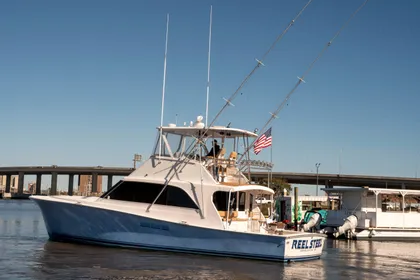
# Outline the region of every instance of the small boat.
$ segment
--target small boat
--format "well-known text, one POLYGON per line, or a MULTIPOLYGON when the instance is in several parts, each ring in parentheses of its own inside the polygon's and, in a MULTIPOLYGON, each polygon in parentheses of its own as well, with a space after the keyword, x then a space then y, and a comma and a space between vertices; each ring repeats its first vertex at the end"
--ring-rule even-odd
POLYGON ((158 250, 277 261, 300 261, 320 258, 323 250, 325 238, 324 234, 285 230, 284 225, 263 215, 256 200, 264 195, 273 198, 274 191, 266 186, 252 184, 241 170, 244 166, 249 170, 251 161, 248 153, 245 160, 238 162, 237 154, 248 150, 247 143, 257 136, 255 133, 240 129, 217 126, 205 128, 200 116, 192 127, 178 127, 173 124, 165 127, 158 127, 159 135, 153 154, 142 165, 106 192, 100 197, 60 196, 31 196, 41 209, 50 239, 57 241, 86 243, 113 246, 158 250), (210 152, 203 141, 199 140, 203 133, 207 133, 207 138, 212 140, 213 148, 210 152))
POLYGON ((330 196, 334 196, 339 198, 339 202, 332 206, 328 212, 324 228, 320 231, 327 234, 332 237, 362 240, 383 240, 396 241, 420 240, 420 190, 415 190, 402 188, 398 189, 359 187, 347 188, 328 188, 322 189, 330 196))

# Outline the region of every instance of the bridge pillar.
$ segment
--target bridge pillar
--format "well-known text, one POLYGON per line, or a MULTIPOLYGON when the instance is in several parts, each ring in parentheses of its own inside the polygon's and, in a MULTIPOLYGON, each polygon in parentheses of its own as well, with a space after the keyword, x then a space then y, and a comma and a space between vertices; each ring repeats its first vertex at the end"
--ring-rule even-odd
POLYGON ((113 177, 113 175, 108 175, 107 190, 107 191, 111 189, 112 185, 113 177))
POLYGON ((57 172, 53 172, 51 178, 51 184, 50 195, 57 195, 57 172))
POLYGON ((19 172, 18 179, 18 194, 23 194, 24 178, 24 172, 19 172))
POLYGON ((74 179, 74 174, 69 174, 68 192, 68 195, 71 196, 73 195, 73 191, 74 179))
POLYGON ((5 193, 10 193, 11 185, 11 174, 7 174, 6 177, 6 182, 5 193))
POLYGON ((96 173, 92 173, 92 193, 97 193, 98 174, 96 173))
POLYGON ((40 195, 41 193, 41 188, 42 174, 37 174, 36 177, 36 195, 40 195))

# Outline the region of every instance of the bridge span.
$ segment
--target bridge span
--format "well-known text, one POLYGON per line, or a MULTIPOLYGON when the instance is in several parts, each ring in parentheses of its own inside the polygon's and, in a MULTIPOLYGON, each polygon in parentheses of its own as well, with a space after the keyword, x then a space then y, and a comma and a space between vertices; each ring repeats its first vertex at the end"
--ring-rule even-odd
MULTIPOLYGON (((18 186, 17 190, 18 194, 23 194, 24 175, 36 175, 36 194, 41 194, 41 185, 42 175, 51 175, 51 185, 50 194, 53 195, 57 194, 57 179, 58 175, 69 175, 68 188, 68 194, 73 196, 74 175, 92 175, 92 193, 97 193, 98 176, 108 176, 107 190, 112 186, 112 180, 113 176, 126 176, 135 170, 131 167, 75 166, 61 166, 53 165, 51 166, 28 166, 6 167, 0 167, 0 176, 6 176, 5 192, 9 194, 11 185, 11 178, 13 175, 18 176, 18 186)), ((301 173, 287 172, 272 172, 272 178, 280 178, 291 184, 320 185, 325 185, 325 187, 342 186, 359 187, 364 186, 368 186, 373 188, 420 189, 420 179, 407 177, 376 176, 360 175, 332 174, 301 173)), ((251 172, 251 180, 256 181, 260 179, 269 177, 267 172, 251 172)))
MULTIPOLYGON (((405 189, 403 188, 412 189, 420 189, 420 178, 384 176, 360 175, 334 174, 299 173, 287 172, 272 172, 272 178, 281 178, 291 184, 317 185, 317 183, 326 187, 340 186, 359 187, 367 186, 373 188, 384 188, 405 189)), ((251 177, 254 181, 261 178, 267 178, 267 172, 252 172, 251 177)))

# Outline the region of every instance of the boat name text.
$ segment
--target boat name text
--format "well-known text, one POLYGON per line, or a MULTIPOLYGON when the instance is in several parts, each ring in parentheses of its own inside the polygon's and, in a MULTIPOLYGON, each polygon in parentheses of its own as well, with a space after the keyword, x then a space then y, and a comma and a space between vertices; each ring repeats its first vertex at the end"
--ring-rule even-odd
POLYGON ((291 249, 312 249, 322 247, 322 239, 314 239, 312 240, 293 240, 292 246, 291 249))

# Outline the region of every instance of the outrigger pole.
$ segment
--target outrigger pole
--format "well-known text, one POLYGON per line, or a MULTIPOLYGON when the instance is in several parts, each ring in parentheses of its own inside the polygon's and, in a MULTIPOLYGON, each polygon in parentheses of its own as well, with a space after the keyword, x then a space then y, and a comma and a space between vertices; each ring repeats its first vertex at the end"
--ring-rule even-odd
POLYGON ((210 74, 211 48, 212 29, 212 6, 210 6, 210 15, 209 34, 208 55, 208 60, 207 83, 206 102, 206 110, 205 123, 205 127, 207 127, 208 117, 208 109, 209 97, 210 79, 210 74))
MULTIPOLYGON (((301 77, 297 77, 298 81, 282 102, 273 113, 270 112, 271 116, 269 119, 260 131, 264 131, 273 120, 277 118, 279 113, 287 103, 293 93, 294 93, 301 83, 307 83, 303 80, 308 74, 313 67, 316 62, 321 58, 324 53, 333 42, 356 14, 364 7, 369 0, 366 0, 349 18, 340 28, 335 34, 330 41, 327 42, 327 43, 318 55, 312 62, 306 70, 301 77)), ((239 163, 247 151, 252 147, 256 140, 256 138, 252 143, 238 160, 239 163)))
POLYGON ((164 103, 166 84, 166 68, 167 62, 166 64, 167 58, 167 53, 168 39, 169 19, 169 14, 167 14, 166 27, 166 35, 165 44, 164 63, 163 83, 162 90, 162 96, 161 115, 160 129, 159 142, 159 158, 160 160, 162 149, 162 128, 163 124, 164 108, 164 103))

